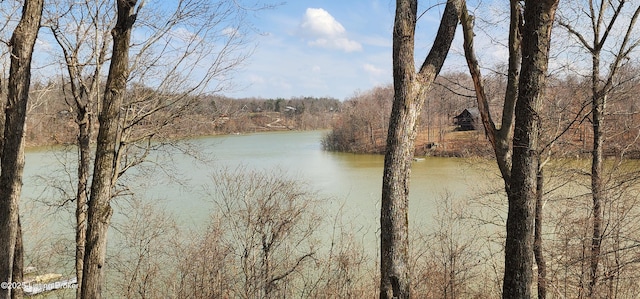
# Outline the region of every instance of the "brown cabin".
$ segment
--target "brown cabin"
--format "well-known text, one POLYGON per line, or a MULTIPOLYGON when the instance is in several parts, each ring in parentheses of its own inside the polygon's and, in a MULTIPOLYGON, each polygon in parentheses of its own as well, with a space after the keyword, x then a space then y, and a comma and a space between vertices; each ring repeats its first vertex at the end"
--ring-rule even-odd
POLYGON ((480 114, 478 108, 468 108, 463 111, 457 116, 454 117, 454 123, 457 127, 457 130, 462 131, 467 131, 474 130, 478 129, 481 124, 480 119, 480 114))

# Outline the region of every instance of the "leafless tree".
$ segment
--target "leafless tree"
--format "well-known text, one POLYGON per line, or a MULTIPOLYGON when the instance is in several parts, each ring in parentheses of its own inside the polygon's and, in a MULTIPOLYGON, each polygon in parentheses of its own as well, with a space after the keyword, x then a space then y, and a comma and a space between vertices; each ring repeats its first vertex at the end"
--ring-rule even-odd
MULTIPOLYGON (((177 119, 188 117, 188 108, 199 100, 199 96, 206 93, 215 93, 228 87, 232 72, 247 58, 251 51, 248 45, 247 33, 250 25, 244 21, 248 10, 260 10, 269 6, 243 6, 238 2, 218 1, 188 0, 161 6, 144 6, 142 1, 132 18, 131 30, 142 32, 129 42, 130 56, 122 102, 114 113, 115 138, 113 175, 111 179, 112 198, 128 188, 118 181, 130 168, 144 163, 152 150, 165 144, 157 141, 165 137, 173 137, 163 132, 177 119)), ((76 123, 78 127, 78 178, 76 202, 77 234, 77 257, 83 256, 86 207, 89 186, 91 145, 96 140, 92 133, 98 125, 102 130, 103 123, 94 125, 94 110, 104 110, 103 103, 109 101, 101 98, 104 87, 101 82, 103 65, 109 61, 113 66, 114 53, 109 48, 111 40, 110 33, 115 21, 109 1, 58 1, 50 6, 48 26, 62 50, 62 58, 68 84, 64 84, 66 100, 72 111, 76 111, 76 123)), ((80 280, 83 264, 80 258, 75 266, 80 280)))
MULTIPOLYGON (((308 298, 372 298, 378 295, 376 287, 379 281, 377 263, 370 263, 375 259, 371 255, 376 253, 366 249, 367 245, 362 239, 362 232, 367 230, 357 224, 350 221, 344 210, 340 209, 333 218, 333 222, 329 223, 331 234, 330 239, 322 242, 321 244, 330 244, 325 252, 321 245, 319 251, 324 252, 316 255, 316 267, 311 269, 304 278, 305 293, 303 295, 308 298)), ((322 226, 323 231, 329 229, 326 224, 322 226)))
MULTIPOLYGON (((33 50, 39 29, 42 15, 43 5, 43 0, 24 1, 21 19, 14 30, 10 41, 11 51, 11 62, 7 87, 7 99, 0 102, 4 104, 0 116, 3 120, 0 127, 1 135, 0 149, 2 153, 0 160, 0 221, 0 265, 0 282, 22 282, 22 237, 18 209, 18 204, 21 192, 24 163, 24 130, 31 78, 31 65, 33 50)), ((0 289, 0 298, 14 298, 22 296, 21 291, 8 287, 0 289)))
POLYGON ((522 55, 521 50, 522 36, 521 29, 523 20, 522 11, 522 5, 520 1, 510 1, 510 15, 508 45, 509 55, 507 77, 502 108, 502 118, 499 128, 492 117, 487 93, 479 62, 476 56, 474 48, 474 16, 470 15, 467 8, 463 9, 461 17, 461 23, 463 27, 464 45, 465 55, 471 76, 473 80, 478 106, 487 136, 494 150, 497 163, 505 184, 505 189, 508 194, 510 187, 509 183, 511 176, 511 159, 513 152, 513 144, 512 144, 516 102, 518 93, 518 87, 520 76, 522 55))
POLYGON ((453 0, 447 1, 435 41, 420 70, 416 72, 414 57, 414 39, 417 16, 417 0, 408 1, 398 0, 396 4, 395 20, 393 34, 393 54, 394 98, 388 132, 384 166, 380 223, 381 229, 380 298, 409 298, 411 285, 408 266, 409 235, 408 228, 408 196, 411 164, 413 157, 418 115, 423 105, 425 96, 442 67, 454 37, 458 22, 462 1, 453 0))
POLYGON ((203 230, 181 235, 187 237, 183 242, 176 247, 175 255, 178 262, 177 274, 174 278, 176 282, 175 294, 180 298, 220 298, 231 297, 235 290, 237 266, 233 247, 225 243, 223 227, 216 221, 220 220, 214 218, 210 226, 203 230))
POLYGON ((386 138, 393 95, 393 90, 391 86, 377 87, 369 91, 357 95, 349 99, 343 103, 341 113, 334 123, 332 131, 327 134, 323 139, 322 143, 325 150, 360 153, 380 153, 384 152, 384 142, 386 138))
POLYGON ((112 31, 113 43, 112 57, 110 63, 109 71, 98 117, 100 127, 98 132, 93 176, 87 212, 87 228, 81 287, 81 298, 101 298, 107 242, 107 233, 113 212, 110 203, 118 173, 116 151, 119 144, 118 136, 120 123, 119 116, 126 95, 127 79, 129 75, 129 53, 132 28, 137 16, 136 9, 137 0, 117 0, 117 19, 115 27, 112 31))
MULTIPOLYGON (((412 294, 420 298, 468 298, 481 293, 472 286, 479 282, 477 278, 483 269, 480 268, 482 258, 479 249, 482 236, 478 233, 470 234, 466 233, 472 228, 470 212, 466 207, 466 201, 458 200, 452 194, 446 193, 439 197, 436 214, 433 219, 434 225, 420 232, 415 233, 412 237, 411 258, 412 278, 412 294)), ((486 279, 486 275, 481 275, 486 279)))
POLYGON ((106 1, 87 1, 78 3, 69 1, 60 1, 51 5, 49 11, 49 18, 46 23, 62 51, 68 77, 68 86, 63 82, 62 87, 65 92, 65 100, 70 107, 71 111, 75 111, 75 121, 78 127, 77 144, 78 152, 76 201, 76 274, 79 284, 76 297, 80 297, 87 224, 87 204, 90 186, 89 181, 92 152, 90 147, 93 141, 92 133, 94 128, 94 110, 100 96, 100 81, 102 74, 102 68, 107 60, 108 47, 111 39, 108 33, 113 24, 113 14, 105 12, 110 8, 106 1))
POLYGON ((591 56, 591 117, 593 132, 593 140, 591 174, 591 183, 593 207, 592 212, 592 221, 593 229, 590 253, 590 275, 588 287, 588 297, 596 296, 595 289, 599 279, 598 269, 600 260, 603 232, 603 206, 606 202, 606 191, 603 166, 605 134, 605 117, 608 98, 616 87, 618 72, 628 60, 630 55, 640 43, 640 39, 634 36, 635 24, 640 14, 640 5, 636 5, 631 1, 593 1, 589 0, 588 7, 568 9, 566 11, 573 12, 577 16, 585 15, 590 19, 583 22, 589 24, 583 32, 579 18, 569 16, 560 18, 559 24, 569 32, 591 56), (608 71, 603 76, 602 65, 604 61, 609 61, 608 71), (610 51, 614 54, 608 60, 606 52, 610 51), (623 36, 616 36, 618 30, 623 31, 623 36), (624 15, 629 10, 631 15, 624 15), (613 49, 609 44, 614 43, 613 49), (632 5, 629 9, 625 6, 632 5))
POLYGON ((505 251, 505 263, 503 291, 502 298, 529 298, 532 279, 533 246, 536 193, 536 179, 539 171, 538 158, 539 119, 538 115, 544 93, 549 55, 551 32, 558 1, 525 1, 523 7, 520 1, 510 1, 509 58, 509 67, 507 89, 503 111, 503 132, 497 131, 495 125, 491 119, 478 63, 473 50, 473 21, 465 8, 461 18, 464 29, 465 45, 465 55, 474 83, 484 125, 495 152, 499 168, 504 180, 509 202, 505 251), (512 144, 509 146, 510 122, 515 117, 512 144), (522 40, 521 36, 529 37, 522 40))
POLYGON ((268 174, 259 172, 246 172, 241 169, 233 171, 222 171, 213 176, 214 191, 212 195, 216 210, 213 224, 222 228, 225 247, 233 251, 233 264, 237 266, 237 271, 232 279, 234 283, 232 296, 244 298, 280 298, 293 295, 295 276, 311 263, 316 254, 316 233, 321 220, 317 210, 321 202, 315 193, 308 191, 303 182, 285 178, 283 173, 268 174))
MULTIPOLYGON (((110 283, 106 286, 106 292, 110 297, 133 298, 168 298, 174 296, 176 271, 179 267, 178 261, 183 262, 174 250, 178 248, 185 249, 178 245, 185 241, 176 224, 174 216, 163 208, 154 203, 146 203, 142 200, 134 197, 121 204, 119 208, 125 210, 123 220, 113 226, 116 232, 114 238, 115 243, 110 250, 108 264, 112 271, 108 274, 110 283)), ((189 242, 185 242, 193 247, 197 245, 189 242)))

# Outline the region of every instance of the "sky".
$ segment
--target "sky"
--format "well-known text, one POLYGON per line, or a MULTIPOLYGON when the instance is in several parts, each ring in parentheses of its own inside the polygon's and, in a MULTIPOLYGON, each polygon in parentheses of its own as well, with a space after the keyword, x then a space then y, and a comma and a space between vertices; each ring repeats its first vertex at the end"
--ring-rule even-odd
MULTIPOLYGON (((250 39, 255 47, 251 55, 242 66, 234 71, 231 78, 224 76, 224 80, 231 80, 231 88, 223 90, 222 95, 235 98, 260 98, 327 97, 345 100, 378 86, 392 84, 392 35, 396 0, 284 0, 285 2, 270 9, 259 10, 249 14, 252 27, 250 39)), ((418 12, 420 16, 416 28, 416 42, 415 49, 416 65, 420 66, 430 49, 439 24, 445 1, 439 0, 419 0, 418 12)), ((58 46, 45 29, 38 37, 35 74, 45 78, 63 71, 50 69, 55 65, 50 62, 62 60, 58 46)), ((442 72, 465 71, 466 67, 462 53, 462 36, 458 32, 442 72)), ((492 55, 506 57, 506 52, 498 50, 486 51, 482 41, 477 41, 476 48, 492 55)), ((192 73, 204 72, 211 63, 197 63, 200 69, 192 73)), ((132 39, 145 39, 145 29, 140 29, 132 39)), ((259 3, 275 3, 283 0, 255 0, 259 3)), ((189 36, 178 30, 170 37, 189 36)), ((163 5, 174 2, 157 0, 161 11, 163 5)), ((154 78, 144 77, 150 83, 154 78)), ((257 3, 253 0, 246 0, 251 3, 257 3)), ((485 39, 486 46, 489 39, 485 39)))
MULTIPOLYGON (((238 98, 254 97, 259 98, 328 97, 345 100, 378 86, 392 84, 392 34, 396 0, 290 0, 273 8, 250 13, 251 31, 251 46, 255 46, 253 53, 242 66, 234 71, 231 78, 224 76, 224 80, 231 80, 231 89, 225 89, 222 94, 229 97, 238 98)), ((435 37, 444 6, 442 0, 419 0, 415 50, 416 66, 420 65, 428 53, 435 37)), ((45 77, 65 71, 53 62, 61 60, 59 48, 47 30, 40 30, 35 61, 36 73, 45 77)), ((507 58, 504 42, 494 38, 483 38, 488 32, 478 30, 475 47, 482 62, 489 64, 507 58)), ((442 72, 467 72, 462 49, 462 36, 458 31, 442 72)), ((504 21, 504 10, 509 8, 499 1, 472 1, 468 2, 470 10, 475 12, 474 3, 481 3, 482 15, 494 24, 504 21)), ((188 30, 180 27, 168 37, 191 36, 188 30)), ((146 30, 134 31, 133 39, 144 40, 146 30)), ((157 0, 154 5, 162 11, 163 7, 175 2, 157 0)), ((201 73, 215 62, 197 64, 201 73)), ((282 0, 255 0, 261 3, 274 3, 282 0)), ((153 78, 144 77, 148 82, 153 82, 153 78)), ((257 3, 253 0, 246 0, 251 3, 257 3)))
MULTIPOLYGON (((392 33, 395 9, 395 0, 291 0, 273 9, 262 12, 255 17, 255 26, 264 32, 256 38, 256 51, 234 78, 236 89, 225 95, 237 97, 286 98, 303 96, 330 97, 345 100, 380 85, 392 84, 392 33)), ((471 13, 476 15, 474 48, 485 73, 501 69, 506 64, 508 53, 506 46, 509 18, 508 6, 505 1, 482 0, 469 0, 467 4, 471 13)), ((416 66, 421 65, 429 50, 436 33, 444 6, 442 0, 421 0, 417 12, 421 16, 417 23, 415 52, 416 66)), ((567 72, 571 74, 582 73, 588 69, 583 56, 585 51, 571 49, 576 46, 571 37, 561 35, 562 31, 554 28, 555 32, 549 69, 555 73, 567 72)), ((459 27, 442 72, 467 72, 462 46, 462 36, 459 27)))
MULTIPOLYGON (((231 80, 233 88, 222 91, 224 95, 236 98, 255 97, 259 98, 328 97, 345 100, 378 86, 392 84, 392 34, 396 0, 245 0, 249 3, 269 3, 287 1, 273 8, 250 13, 251 34, 250 38, 254 51, 241 68, 236 69, 231 78, 223 76, 224 81, 231 80)), ((500 68, 495 65, 505 65, 508 54, 505 44, 509 15, 507 2, 491 0, 468 0, 469 11, 476 16, 475 47, 481 66, 486 67, 486 73, 500 68)), ((428 53, 436 33, 444 6, 444 0, 420 0, 418 8, 419 19, 417 23, 415 53, 416 65, 420 65, 428 53)), ((36 47, 35 73, 45 77, 64 72, 56 62, 61 60, 59 49, 47 30, 41 30, 36 47)), ((462 36, 459 27, 442 72, 467 72, 462 47, 462 36)), ((552 46, 552 51, 560 48, 560 55, 550 62, 550 69, 562 69, 568 66, 582 68, 575 51, 565 51, 566 47, 552 46)), ((179 28, 169 37, 194 35, 185 28, 179 28)), ((175 2, 162 0, 156 0, 148 7, 162 7, 175 2)), ((202 74, 212 63, 197 64, 202 74)), ((553 44, 569 38, 557 36, 553 44)), ((143 28, 133 36, 146 33, 143 28)), ((0 7, 14 3, 4 1, 0 7)))
MULTIPOLYGON (((221 92, 226 96, 237 98, 254 97, 260 98, 327 97, 345 100, 375 87, 392 83, 392 34, 396 0, 248 0, 247 3, 283 3, 272 8, 249 13, 252 28, 249 47, 255 46, 253 53, 245 63, 233 73, 232 79, 224 75, 224 80, 231 79, 232 87, 221 92)), ((444 5, 442 0, 419 0, 419 13, 427 11, 419 20, 416 33, 416 57, 418 66, 426 55, 435 36, 444 5)), ((34 61, 36 78, 45 79, 54 74, 67 72, 57 62, 62 60, 60 49, 48 30, 40 30, 34 61)), ((153 15, 152 8, 170 11, 176 2, 157 0, 148 5, 149 14, 153 15)), ((136 29, 131 38, 139 43, 146 38, 147 29, 136 29)), ((180 26, 172 35, 176 36, 193 34, 180 26)), ((199 72, 206 71, 208 63, 199 63, 199 72)), ((155 81, 145 77, 150 83, 155 81)), ((105 77, 107 67, 103 69, 105 77)))
MULTIPOLYGON (((255 19, 255 26, 264 32, 256 38, 257 47, 243 68, 234 76, 235 90, 231 92, 226 92, 226 96, 237 97, 285 98, 306 96, 321 97, 330 97, 344 100, 380 85, 392 83, 392 33, 395 8, 395 0, 318 0, 314 1, 294 0, 273 9, 261 12, 255 19)), ((426 57, 427 45, 420 46, 421 38, 424 45, 434 38, 443 6, 432 10, 420 20, 416 53, 417 59, 426 57)), ((426 3, 436 1, 422 1, 426 3)))

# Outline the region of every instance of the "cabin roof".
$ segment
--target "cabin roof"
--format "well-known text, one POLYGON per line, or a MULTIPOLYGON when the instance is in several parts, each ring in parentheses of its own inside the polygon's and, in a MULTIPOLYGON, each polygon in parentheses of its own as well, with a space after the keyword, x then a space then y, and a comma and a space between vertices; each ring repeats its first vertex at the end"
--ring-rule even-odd
POLYGON ((466 109, 465 109, 457 116, 453 118, 459 119, 457 118, 466 118, 470 117, 474 118, 478 118, 480 117, 480 113, 478 108, 468 108, 466 109))

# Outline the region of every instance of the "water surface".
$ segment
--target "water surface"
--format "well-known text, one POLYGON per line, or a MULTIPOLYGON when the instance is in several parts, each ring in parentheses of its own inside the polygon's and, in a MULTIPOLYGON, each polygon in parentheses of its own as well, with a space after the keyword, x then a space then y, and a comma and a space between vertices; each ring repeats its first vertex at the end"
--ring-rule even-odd
MULTIPOLYGON (((324 131, 280 132, 205 137, 181 141, 189 150, 199 153, 197 159, 171 147, 153 156, 150 163, 143 169, 132 171, 126 179, 131 185, 131 191, 144 201, 166 208, 177 217, 180 225, 192 228, 205 227, 214 206, 211 202, 211 174, 224 168, 234 169, 241 167, 250 170, 266 171, 304 181, 321 196, 328 199, 323 211, 329 221, 341 210, 343 222, 347 222, 363 233, 363 240, 375 243, 378 227, 383 165, 383 156, 323 152, 320 141, 324 131)), ((53 235, 73 240, 73 202, 67 208, 45 207, 41 202, 62 202, 65 195, 57 191, 66 188, 70 191, 73 184, 65 181, 75 176, 75 151, 61 148, 28 150, 26 161, 22 212, 26 219, 26 236, 34 229, 41 232, 54 231, 53 235), (45 188, 57 184, 64 188, 45 188)), ((446 193, 460 201, 470 197, 478 191, 477 187, 496 180, 496 174, 492 167, 477 167, 469 160, 457 158, 439 158, 429 157, 413 163, 410 196, 410 222, 421 225, 430 225, 438 203, 446 193)), ((117 222, 126 205, 116 203, 114 218, 117 222)))

